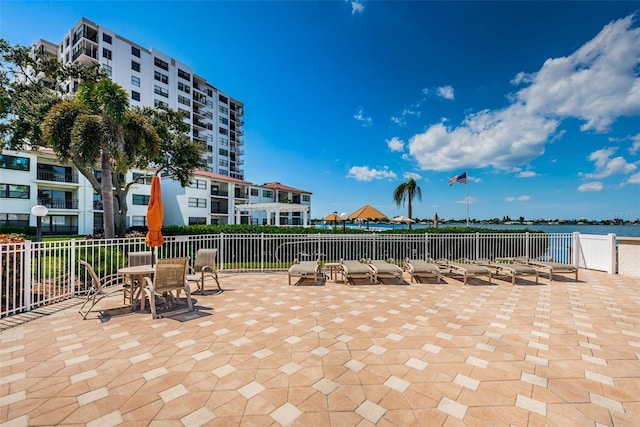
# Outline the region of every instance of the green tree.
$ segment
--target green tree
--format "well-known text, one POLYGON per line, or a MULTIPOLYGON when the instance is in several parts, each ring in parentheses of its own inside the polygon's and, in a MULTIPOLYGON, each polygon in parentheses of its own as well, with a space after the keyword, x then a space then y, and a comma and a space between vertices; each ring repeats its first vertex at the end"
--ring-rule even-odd
POLYGON ((105 79, 95 83, 91 82, 81 84, 74 99, 62 101, 51 108, 46 115, 42 125, 43 139, 51 146, 62 161, 72 161, 95 188, 98 181, 93 172, 95 164, 100 164, 101 177, 99 184, 103 202, 104 228, 106 239, 115 237, 113 178, 112 173, 124 174, 137 156, 151 158, 156 156, 160 148, 160 138, 150 121, 140 114, 130 109, 128 93, 121 87, 110 80, 105 79))
MULTIPOLYGON (((412 216, 412 200, 416 197, 420 200, 422 199, 422 195, 421 190, 413 178, 410 178, 408 182, 402 183, 394 190, 393 197, 394 201, 398 207, 407 203, 408 211, 408 217, 411 218, 412 216)), ((409 223, 409 229, 411 229, 411 223, 409 223)))

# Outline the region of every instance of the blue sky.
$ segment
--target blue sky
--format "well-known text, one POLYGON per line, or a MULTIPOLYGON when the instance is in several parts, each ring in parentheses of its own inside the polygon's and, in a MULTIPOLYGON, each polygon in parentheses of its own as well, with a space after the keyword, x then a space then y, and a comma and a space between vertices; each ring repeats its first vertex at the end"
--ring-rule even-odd
POLYGON ((56 42, 83 16, 147 48, 156 48, 188 64, 217 87, 245 103, 245 179, 258 184, 275 181, 312 192, 312 217, 320 218, 334 211, 350 213, 369 203, 391 217, 406 213, 406 207, 397 207, 391 199, 394 188, 413 176, 422 190, 422 201, 414 201, 414 218, 466 218, 465 184, 448 185, 448 179, 468 169, 470 218, 484 219, 493 217, 620 219, 640 219, 640 2, 499 2, 270 1, 250 2, 120 2, 2 1, 0 5, 0 36, 14 43, 29 44, 40 38, 56 42))

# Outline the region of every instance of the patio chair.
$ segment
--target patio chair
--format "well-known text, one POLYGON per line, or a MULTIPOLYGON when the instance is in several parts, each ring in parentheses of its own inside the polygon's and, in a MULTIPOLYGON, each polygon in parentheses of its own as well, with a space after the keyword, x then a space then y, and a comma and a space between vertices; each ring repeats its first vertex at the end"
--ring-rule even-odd
POLYGON ((318 281, 318 278, 320 274, 320 261, 319 257, 316 261, 299 261, 296 257, 293 264, 288 271, 288 282, 291 286, 291 278, 294 276, 299 278, 295 285, 297 285, 302 279, 313 276, 315 285, 318 281))
MULTIPOLYGON (((186 311, 194 311, 191 295, 188 283, 186 279, 187 266, 189 257, 181 258, 167 258, 158 260, 155 269, 153 280, 149 277, 145 277, 145 285, 144 290, 149 300, 152 316, 155 319, 163 316, 157 314, 156 299, 156 294, 165 294, 165 306, 167 301, 173 300, 172 291, 178 291, 185 291, 188 309, 182 310, 173 310, 166 314, 174 315, 186 311)), ((142 309, 144 310, 145 301, 142 297, 142 309)))
POLYGON ((462 275, 463 279, 463 284, 467 286, 467 279, 471 276, 487 276, 489 282, 491 285, 492 270, 487 267, 475 264, 474 264, 469 260, 465 258, 459 259, 455 261, 451 261, 442 258, 435 261, 436 263, 445 273, 462 275))
POLYGON ((116 274, 111 274, 101 278, 99 278, 91 265, 87 262, 80 259, 79 264, 85 268, 91 279, 92 283, 91 287, 88 291, 86 299, 79 311, 83 319, 86 319, 87 315, 100 300, 116 292, 123 290, 124 280, 124 276, 116 274))
POLYGON ((206 278, 212 278, 217 286, 217 291, 222 291, 218 278, 215 262, 217 254, 217 249, 199 249, 197 252, 193 268, 188 266, 187 282, 196 282, 197 286, 197 290, 194 292, 204 292, 204 286, 206 278))
POLYGON ((485 259, 480 259, 475 261, 473 263, 493 269, 494 275, 504 275, 510 277, 512 285, 515 285, 516 279, 518 277, 534 275, 537 285, 539 281, 538 270, 532 266, 514 262, 510 262, 506 260, 502 260, 495 262, 485 259))
POLYGON ((391 258, 384 260, 375 260, 367 259, 366 264, 373 270, 374 274, 374 281, 380 283, 381 283, 381 279, 385 278, 402 280, 403 271, 402 268, 395 264, 395 261, 391 258))
POLYGON ((444 281, 440 268, 431 259, 427 260, 421 260, 406 258, 404 261, 404 267, 410 275, 411 280, 421 284, 423 278, 436 278, 437 282, 444 281))
POLYGON ((372 268, 367 265, 365 258, 359 261, 353 260, 346 260, 340 259, 341 268, 341 272, 344 278, 351 284, 355 284, 355 279, 363 278, 368 280, 371 283, 375 283, 375 274, 372 268))

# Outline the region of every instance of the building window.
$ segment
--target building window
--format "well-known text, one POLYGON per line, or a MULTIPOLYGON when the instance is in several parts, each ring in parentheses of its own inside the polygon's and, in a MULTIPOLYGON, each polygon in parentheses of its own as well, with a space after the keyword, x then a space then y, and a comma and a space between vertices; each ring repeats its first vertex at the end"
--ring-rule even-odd
POLYGON ((112 51, 108 49, 104 48, 102 50, 102 56, 107 59, 110 60, 112 59, 112 51))
POLYGON ((158 67, 167 71, 168 71, 169 67, 168 63, 158 58, 154 58, 154 65, 158 67))
POLYGON ((135 76, 131 76, 131 84, 136 87, 140 87, 140 78, 135 76))
POLYGON ((204 198, 190 198, 192 197, 188 198, 188 207, 206 208, 206 199, 204 198))
POLYGON ((226 125, 228 125, 229 120, 227 118, 223 117, 220 116, 219 119, 219 123, 226 125))
POLYGON ((219 127, 219 133, 223 135, 228 135, 228 130, 225 128, 219 127))
POLYGON ((189 225, 206 225, 206 218, 204 217, 188 217, 189 225))
POLYGON ((135 71, 140 72, 140 63, 133 61, 131 61, 131 69, 135 71))
POLYGON ((205 180, 195 179, 191 181, 190 186, 191 188, 206 189, 207 187, 206 182, 205 180))
POLYGON ((140 58, 141 54, 140 49, 137 48, 133 46, 131 48, 131 54, 136 57, 140 58))
POLYGON ((181 82, 178 82, 178 89, 186 93, 191 93, 191 89, 190 86, 185 84, 181 82))
POLYGON ((112 67, 106 64, 101 64, 102 68, 107 74, 107 75, 111 77, 112 75, 112 67))
POLYGON ((259 194, 259 190, 254 188, 253 187, 250 191, 251 196, 253 196, 257 197, 259 194))
POLYGON ((228 98, 220 94, 219 95, 219 101, 225 104, 228 104, 228 98))
POLYGON ((147 195, 133 194, 132 197, 132 204, 135 205, 148 205, 151 196, 147 195))
POLYGON ((190 73, 187 72, 180 69, 178 69, 178 76, 183 79, 189 81, 191 80, 191 76, 190 73))
POLYGON ((229 156, 229 154, 228 150, 220 148, 219 151, 219 155, 222 156, 229 156))
POLYGON ((168 98, 168 90, 157 85, 154 85, 154 93, 155 93, 168 98))
POLYGON ((229 145, 229 141, 228 138, 220 137, 219 138, 219 144, 222 146, 227 146, 229 145))
POLYGON ((221 175, 225 176, 229 176, 229 171, 227 170, 221 169, 217 172, 221 175))
MULTIPOLYGON (((112 36, 107 34, 104 34, 103 32, 103 42, 110 44, 112 43, 112 36)), ((68 38, 67 41, 68 43, 68 38)))
POLYGON ((157 71, 154 71, 154 79, 163 83, 168 84, 169 80, 169 78, 168 76, 157 71))
POLYGON ((179 95, 178 96, 178 102, 184 105, 189 106, 191 105, 191 102, 189 98, 179 95))
POLYGON ((223 114, 228 114, 228 108, 221 105, 219 107, 219 112, 223 114))
POLYGON ((6 213, 2 213, 0 216, 0 227, 25 227, 29 226, 29 214, 6 213))
POLYGON ((134 227, 143 227, 147 225, 146 222, 146 216, 132 216, 131 219, 131 226, 134 227))
POLYGON ((30 170, 30 158, 8 155, 0 154, 0 168, 4 169, 8 169, 26 171, 30 170))
POLYGON ((159 107, 157 106, 167 107, 169 106, 167 102, 164 102, 160 100, 156 99, 154 99, 154 106, 159 107))
POLYGON ((132 175, 133 180, 138 182, 136 183, 141 184, 151 185, 152 177, 145 174, 139 173, 135 173, 135 171, 132 175))
POLYGON ((302 201, 305 202, 310 202, 310 195, 302 195, 302 201))
POLYGON ((140 101, 140 93, 136 91, 131 91, 131 98, 136 101, 140 101))
POLYGON ((273 191, 269 190, 263 190, 262 192, 262 196, 266 198, 273 198, 273 191))
POLYGON ((2 184, 0 185, 0 198, 9 198, 30 199, 30 187, 27 185, 2 184))
POLYGON ((223 159, 219 159, 219 166, 224 167, 228 167, 229 165, 229 164, 228 160, 223 159))

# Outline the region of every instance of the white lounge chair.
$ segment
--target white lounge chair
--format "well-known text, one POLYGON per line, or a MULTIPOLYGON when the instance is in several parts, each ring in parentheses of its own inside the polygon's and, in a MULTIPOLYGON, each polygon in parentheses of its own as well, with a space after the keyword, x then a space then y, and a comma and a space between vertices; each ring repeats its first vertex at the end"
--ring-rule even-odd
POLYGON ((315 285, 318 281, 320 273, 320 260, 312 261, 300 261, 297 259, 295 259, 293 265, 289 268, 288 273, 288 277, 289 285, 292 285, 291 280, 292 276, 299 278, 295 285, 299 284, 302 279, 313 276, 315 285))
POLYGON ((373 260, 367 259, 366 264, 373 270, 374 274, 374 281, 380 283, 381 283, 381 279, 389 278, 387 279, 396 279, 402 281, 403 272, 402 268, 396 265, 392 258, 385 260, 373 260))
POLYGON ((353 285, 355 279, 367 279, 371 283, 375 283, 375 274, 372 268, 367 265, 364 259, 360 261, 352 260, 345 260, 341 259, 340 262, 343 276, 349 283, 353 285))
POLYGON ((517 277, 528 276, 532 275, 535 276, 536 284, 538 284, 538 270, 532 266, 513 262, 509 262, 505 260, 501 260, 498 262, 492 262, 486 259, 475 260, 473 263, 493 269, 494 275, 502 275, 509 276, 511 279, 512 285, 515 285, 517 277))
POLYGON ((436 262, 439 267, 450 274, 455 274, 462 275, 463 279, 463 284, 467 286, 467 279, 471 276, 487 276, 489 282, 491 285, 492 270, 487 267, 475 264, 474 264, 468 259, 463 258, 455 261, 450 261, 446 259, 438 259, 436 262))
POLYGON ((421 260, 406 258, 404 262, 404 266, 406 270, 411 276, 411 280, 421 284, 423 278, 436 278, 437 282, 444 281, 441 270, 435 263, 433 260, 421 260))

